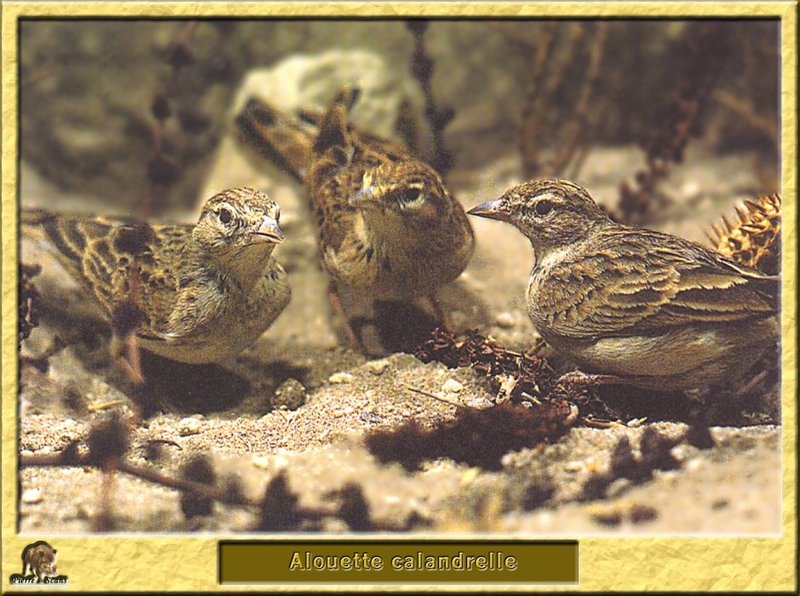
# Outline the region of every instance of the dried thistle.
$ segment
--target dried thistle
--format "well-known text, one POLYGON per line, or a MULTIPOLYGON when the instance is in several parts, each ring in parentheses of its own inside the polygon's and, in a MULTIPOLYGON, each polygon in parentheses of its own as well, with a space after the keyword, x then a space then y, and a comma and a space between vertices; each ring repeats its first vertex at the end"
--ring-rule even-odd
POLYGON ((657 122, 663 122, 643 144, 648 166, 636 172, 634 185, 625 180, 620 184, 619 217, 625 223, 639 223, 647 220, 655 206, 668 200, 658 192, 657 186, 669 173, 671 164, 678 164, 683 161, 684 153, 690 139, 701 135, 702 129, 700 120, 706 105, 709 101, 725 64, 729 57, 733 39, 729 28, 725 23, 710 21, 687 27, 675 50, 680 56, 680 63, 685 65, 677 78, 678 82, 672 96, 657 115, 657 122))
POLYGON ((298 496, 289 488, 285 473, 281 472, 268 483, 261 505, 261 511, 256 531, 278 532, 285 531, 297 530, 304 519, 298 505, 298 496))
POLYGON ((721 224, 712 225, 712 230, 705 232, 713 248, 722 254, 744 265, 758 269, 770 275, 777 275, 780 270, 781 230, 781 197, 776 194, 761 197, 755 201, 745 200, 744 207, 736 206, 738 222, 732 222, 723 215, 721 224))
MULTIPOLYGON (((93 521, 93 530, 99 532, 112 531, 116 526, 113 510, 113 503, 116 484, 115 479, 115 474, 128 450, 130 443, 130 426, 119 411, 112 411, 109 415, 96 422, 92 426, 86 439, 86 443, 89 449, 88 460, 101 469, 102 477, 101 489, 99 495, 99 505, 93 521)), ((71 452, 64 456, 73 461, 77 452, 74 447, 71 452)))
POLYGON ((92 464, 105 469, 115 469, 127 452, 130 444, 130 428, 129 424, 118 411, 113 411, 108 415, 93 424, 86 439, 86 443, 89 450, 89 460, 92 464))
POLYGON ((556 440, 570 429, 575 418, 574 411, 566 401, 553 400, 534 407, 515 406, 508 402, 481 409, 459 407, 454 419, 445 421, 430 429, 424 428, 414 419, 393 430, 377 430, 367 436, 366 445, 373 455, 382 462, 397 461, 409 470, 415 470, 423 461, 445 457, 474 466, 492 470, 500 469, 502 456, 511 451, 534 446, 538 444, 556 440))
POLYGON ((360 485, 354 482, 349 482, 340 489, 329 494, 329 496, 338 498, 340 502, 338 509, 338 517, 347 523, 350 529, 355 532, 361 532, 370 531, 375 529, 371 518, 371 509, 360 485))
POLYGON ((619 441, 611 454, 607 471, 591 474, 585 483, 579 500, 590 501, 605 498, 607 489, 616 479, 625 478, 636 484, 648 481, 653 477, 653 472, 657 470, 673 470, 681 467, 681 463, 671 453, 671 449, 688 438, 688 433, 675 438, 670 438, 660 433, 654 427, 648 427, 644 432, 640 440, 640 449, 641 457, 635 457, 627 436, 623 436, 619 441))
POLYGON ((576 175, 597 129, 605 106, 600 104, 605 100, 597 93, 609 34, 609 24, 597 22, 591 25, 544 23, 534 43, 514 36, 513 30, 494 23, 492 27, 533 55, 531 69, 521 115, 520 151, 525 178, 563 175, 571 165, 572 176, 576 175), (541 154, 544 147, 553 148, 553 154, 546 158, 541 154))
POLYGON ((425 116, 430 128, 433 142, 433 156, 430 162, 434 169, 443 174, 447 172, 453 166, 453 157, 446 147, 444 137, 444 130, 455 115, 453 109, 449 107, 441 108, 437 106, 434 98, 431 84, 434 64, 427 51, 424 36, 429 24, 426 20, 411 20, 406 22, 406 27, 414 35, 414 48, 411 58, 411 68, 412 74, 421 86, 425 100, 425 116))
POLYGON ((491 338, 483 337, 474 330, 465 332, 463 336, 457 337, 450 332, 437 328, 432 333, 430 338, 413 351, 414 356, 423 362, 438 361, 450 368, 468 367, 489 378, 490 390, 495 393, 497 404, 507 401, 532 403, 537 406, 543 403, 569 403, 577 406, 584 418, 618 419, 622 416, 597 397, 595 387, 582 383, 564 382, 559 375, 545 359, 530 353, 522 353, 506 349, 491 338))
MULTIPOLYGON (((141 214, 143 219, 149 216, 153 205, 162 201, 168 188, 177 183, 181 175, 179 162, 175 157, 168 154, 169 144, 166 138, 166 123, 174 114, 172 102, 181 71, 195 62, 195 58, 190 46, 198 25, 198 21, 191 21, 182 26, 180 37, 168 45, 163 52, 162 59, 169 68, 169 73, 162 89, 155 92, 150 105, 150 112, 155 122, 152 132, 153 140, 153 152, 146 165, 146 171, 151 191, 142 204, 141 214)), ((179 111, 181 125, 184 131, 188 113, 186 109, 179 111)))
POLYGON ((19 268, 18 317, 18 349, 21 349, 21 342, 29 337, 33 329, 38 327, 40 314, 41 302, 41 298, 37 288, 31 281, 32 278, 41 273, 41 266, 37 264, 31 265, 20 263, 19 268))
MULTIPOLYGON (((194 454, 181 468, 180 475, 184 479, 213 487, 216 486, 217 476, 209 457, 203 454, 194 454)), ((197 516, 207 516, 213 512, 213 501, 208 495, 193 491, 187 490, 181 492, 180 504, 182 512, 187 519, 197 516)))
POLYGON ((549 392, 557 379, 557 374, 543 358, 509 350, 498 344, 493 339, 483 337, 475 331, 467 331, 463 338, 458 338, 450 332, 437 328, 428 340, 416 348, 414 356, 423 362, 439 361, 450 368, 469 366, 480 373, 489 377, 491 388, 496 394, 502 392, 504 398, 516 401, 527 401, 547 398, 549 392))

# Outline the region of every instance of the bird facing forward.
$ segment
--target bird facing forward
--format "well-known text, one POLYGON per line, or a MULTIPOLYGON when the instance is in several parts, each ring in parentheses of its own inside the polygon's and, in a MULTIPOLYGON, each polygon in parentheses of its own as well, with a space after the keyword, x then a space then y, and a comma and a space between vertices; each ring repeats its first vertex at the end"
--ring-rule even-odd
POLYGON ((618 382, 658 390, 684 390, 701 389, 740 378, 778 340, 777 305, 779 278, 762 274, 692 242, 668 234, 616 224, 605 215, 584 188, 567 180, 543 179, 517 185, 495 200, 477 206, 467 213, 511 223, 527 237, 534 248, 535 260, 526 295, 528 313, 535 327, 548 344, 567 355, 588 372, 608 375, 604 382, 618 382))
POLYGON ((402 146, 359 131, 348 125, 348 112, 357 100, 357 90, 345 89, 338 94, 323 115, 315 117, 316 136, 310 136, 267 105, 252 99, 239 119, 240 126, 268 156, 281 155, 296 177, 304 179, 306 194, 316 228, 320 257, 331 278, 330 298, 334 308, 341 311, 338 301, 338 285, 345 286, 375 300, 404 301, 428 296, 439 316, 443 316, 436 298, 437 289, 456 278, 466 267, 474 248, 473 232, 461 205, 448 191, 439 175, 430 167, 414 157, 402 146))
POLYGON ((22 214, 23 235, 44 240, 61 264, 96 299, 115 330, 114 352, 120 357, 120 336, 133 332, 142 348, 169 359, 192 364, 219 362, 235 355, 253 343, 271 324, 289 302, 290 289, 285 271, 271 255, 275 246, 284 239, 279 224, 280 208, 264 194, 248 187, 222 191, 206 202, 196 225, 151 225, 131 220, 50 213, 42 210, 24 210, 22 214))

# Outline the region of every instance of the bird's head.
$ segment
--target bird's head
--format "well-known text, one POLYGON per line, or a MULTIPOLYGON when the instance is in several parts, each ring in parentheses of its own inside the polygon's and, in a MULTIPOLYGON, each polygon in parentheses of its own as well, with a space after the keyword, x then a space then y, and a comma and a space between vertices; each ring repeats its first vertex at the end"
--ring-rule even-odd
POLYGON ((468 214, 510 223, 523 233, 530 241, 539 260, 551 251, 568 246, 587 237, 594 227, 611 223, 609 219, 584 188, 572 182, 561 179, 541 179, 520 184, 510 189, 497 199, 483 203, 469 210, 468 214))
POLYGON ((350 196, 349 203, 362 211, 368 220, 394 216, 403 218, 406 222, 417 221, 422 222, 440 218, 445 215, 452 206, 443 183, 439 176, 430 168, 422 163, 405 161, 403 162, 389 162, 370 169, 363 175, 360 188, 350 196))
POLYGON ((261 257, 269 255, 274 246, 282 242, 284 237, 279 225, 280 207, 264 193, 251 188, 233 188, 216 194, 205 203, 198 222, 193 231, 193 237, 206 251, 221 258, 242 257, 252 254, 261 257))

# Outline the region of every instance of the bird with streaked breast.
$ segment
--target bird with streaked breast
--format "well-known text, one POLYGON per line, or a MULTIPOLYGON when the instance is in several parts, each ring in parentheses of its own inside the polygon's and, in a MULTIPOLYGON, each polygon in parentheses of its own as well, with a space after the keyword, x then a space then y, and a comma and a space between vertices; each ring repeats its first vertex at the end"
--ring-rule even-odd
POLYGON ((436 297, 438 290, 461 274, 473 253, 474 241, 472 229, 460 204, 448 191, 441 178, 431 167, 414 157, 401 145, 356 130, 348 124, 348 114, 358 97, 357 90, 347 88, 337 94, 324 114, 310 117, 316 136, 264 102, 251 100, 237 120, 246 138, 268 157, 283 156, 279 163, 297 178, 304 180, 306 195, 316 229, 320 258, 331 279, 330 295, 332 305, 339 311, 338 286, 346 286, 375 300, 404 301, 427 296, 440 318, 444 317, 436 297))
MULTIPOLYGON (((61 264, 99 304, 116 331, 122 315, 142 348, 169 359, 192 364, 219 362, 236 355, 249 346, 269 327, 289 302, 291 293, 286 272, 272 256, 273 248, 284 240, 279 224, 280 208, 262 192, 247 188, 236 188, 217 193, 205 203, 197 224, 147 224, 132 219, 51 213, 43 210, 23 210, 21 218, 23 236, 43 241, 61 264)), ((112 350, 119 357, 121 339, 115 335, 112 350)))
POLYGON ((517 185, 495 200, 474 207, 469 214, 511 223, 530 240, 536 257, 526 293, 527 311, 537 331, 548 344, 567 355, 586 371, 606 376, 600 382, 618 382, 658 390, 694 390, 739 380, 778 339, 777 302, 780 280, 739 264, 700 245, 669 234, 617 224, 607 217, 584 188, 565 179, 543 179, 517 185))

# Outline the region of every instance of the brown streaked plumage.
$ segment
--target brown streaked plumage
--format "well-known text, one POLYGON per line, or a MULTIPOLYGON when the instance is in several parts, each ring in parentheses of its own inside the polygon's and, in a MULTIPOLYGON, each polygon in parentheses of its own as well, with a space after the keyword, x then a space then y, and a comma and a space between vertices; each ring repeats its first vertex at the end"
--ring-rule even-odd
POLYGON ((471 227, 460 204, 447 190, 438 174, 430 167, 414 157, 401 145, 360 132, 348 125, 348 111, 356 101, 357 93, 345 89, 336 96, 325 114, 308 116, 307 120, 316 128, 316 137, 298 123, 291 124, 287 118, 266 104, 252 100, 239 118, 239 124, 247 139, 268 156, 279 154, 283 156, 282 164, 297 177, 304 179, 307 198, 317 232, 320 257, 332 280, 332 287, 347 286, 378 300, 406 300, 426 296, 437 306, 435 295, 440 287, 456 278, 465 268, 473 250, 474 240, 471 227))
POLYGON ((154 225, 118 218, 57 214, 39 210, 23 210, 22 231, 27 236, 45 240, 57 258, 67 270, 99 303, 109 320, 115 321, 126 308, 128 317, 134 319, 135 331, 141 347, 164 357, 187 363, 219 362, 236 355, 255 341, 283 310, 291 297, 286 272, 271 255, 276 244, 284 239, 278 224, 280 208, 264 194, 253 189, 239 188, 224 191, 207 200, 197 224, 154 225))
POLYGON ((777 307, 778 279, 741 265, 698 244, 668 234, 616 224, 603 213, 585 189, 567 180, 543 179, 518 185, 496 200, 475 207, 468 213, 511 223, 530 239, 536 256, 526 295, 529 316, 542 338, 590 372, 614 375, 635 386, 665 390, 697 389, 736 379, 748 370, 769 346, 775 346, 778 340, 777 307))

